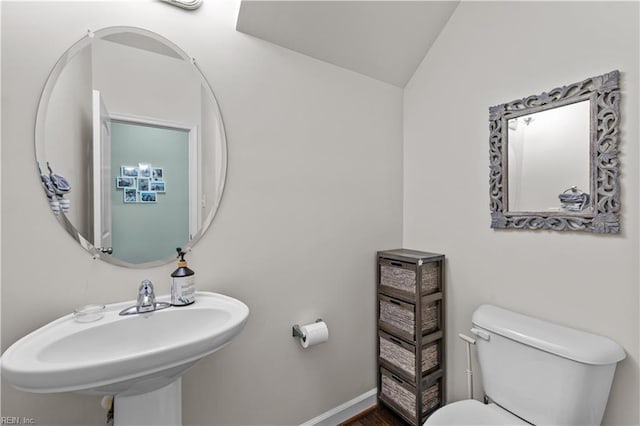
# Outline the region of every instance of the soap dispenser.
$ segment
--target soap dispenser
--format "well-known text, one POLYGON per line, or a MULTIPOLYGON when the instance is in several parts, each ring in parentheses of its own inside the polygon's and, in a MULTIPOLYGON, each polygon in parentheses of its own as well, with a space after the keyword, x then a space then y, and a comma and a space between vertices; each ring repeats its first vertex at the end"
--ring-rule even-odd
POLYGON ((187 263, 184 258, 185 254, 181 248, 177 248, 179 262, 178 263, 178 267, 171 275, 172 279, 171 294, 171 304, 174 306, 183 306, 191 304, 195 302, 195 272, 187 267, 187 263))

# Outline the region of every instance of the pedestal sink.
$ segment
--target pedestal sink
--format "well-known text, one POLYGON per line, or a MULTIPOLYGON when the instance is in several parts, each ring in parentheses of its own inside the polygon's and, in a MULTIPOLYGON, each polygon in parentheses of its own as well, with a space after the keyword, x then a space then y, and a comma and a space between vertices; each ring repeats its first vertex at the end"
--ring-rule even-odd
MULTIPOLYGON (((248 318, 249 310, 245 304, 233 298, 209 292, 197 292, 195 304, 128 316, 120 316, 119 312, 135 303, 130 301, 106 306, 104 317, 92 322, 77 322, 71 314, 56 320, 22 338, 6 350, 1 359, 2 377, 19 390, 37 393, 70 392, 100 395, 115 395, 115 411, 114 422, 116 426, 181 425, 181 374, 200 359, 222 348, 241 332, 248 318)), ((158 301, 168 300, 159 296, 158 301)))

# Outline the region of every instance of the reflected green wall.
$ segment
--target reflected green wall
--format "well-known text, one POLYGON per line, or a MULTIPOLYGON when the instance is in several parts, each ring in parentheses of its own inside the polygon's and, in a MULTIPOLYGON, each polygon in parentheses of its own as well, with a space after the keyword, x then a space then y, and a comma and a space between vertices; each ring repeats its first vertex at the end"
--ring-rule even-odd
POLYGON ((113 121, 111 135, 112 205, 112 237, 113 257, 135 263, 141 263, 166 258, 174 254, 176 247, 183 247, 189 241, 189 215, 188 190, 189 184, 188 161, 189 157, 188 132, 179 130, 153 127, 113 121), (166 192, 157 194, 157 203, 124 203, 124 190, 116 188, 115 178, 120 175, 120 166, 137 166, 140 162, 163 168, 166 192))

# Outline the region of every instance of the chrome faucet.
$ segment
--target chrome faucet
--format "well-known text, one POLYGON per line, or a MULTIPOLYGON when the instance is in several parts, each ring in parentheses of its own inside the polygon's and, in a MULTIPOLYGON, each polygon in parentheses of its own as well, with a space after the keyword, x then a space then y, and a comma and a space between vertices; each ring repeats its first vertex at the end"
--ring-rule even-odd
POLYGON ((150 280, 143 280, 139 287, 138 292, 137 304, 136 308, 138 313, 147 312, 155 310, 155 294, 153 285, 150 280))
POLYGON ((137 304, 127 308, 120 312, 120 315, 129 315, 150 312, 170 307, 172 304, 165 302, 156 302, 156 299, 153 285, 150 280, 143 280, 138 289, 138 293, 137 304))

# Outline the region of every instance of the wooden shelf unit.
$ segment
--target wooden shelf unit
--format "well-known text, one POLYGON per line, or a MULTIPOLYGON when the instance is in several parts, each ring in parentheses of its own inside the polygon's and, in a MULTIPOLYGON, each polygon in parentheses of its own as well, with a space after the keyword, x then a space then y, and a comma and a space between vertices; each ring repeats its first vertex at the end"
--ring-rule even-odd
POLYGON ((377 309, 378 327, 377 353, 378 365, 377 379, 378 383, 378 401, 394 411, 409 423, 416 426, 420 425, 438 408, 445 404, 446 387, 445 374, 446 370, 445 317, 444 255, 405 249, 378 251, 377 268, 378 305, 377 309))

